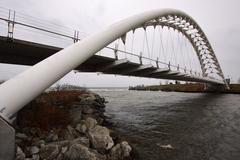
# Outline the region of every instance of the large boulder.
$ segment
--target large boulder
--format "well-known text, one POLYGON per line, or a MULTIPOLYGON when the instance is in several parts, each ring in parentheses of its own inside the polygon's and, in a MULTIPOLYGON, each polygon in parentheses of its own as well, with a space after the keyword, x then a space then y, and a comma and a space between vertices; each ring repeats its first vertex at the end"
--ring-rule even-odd
POLYGON ((104 151, 111 149, 114 144, 114 143, 111 137, 110 136, 109 130, 105 127, 104 127, 97 125, 96 126, 88 131, 88 135, 93 148, 101 152, 104 151))

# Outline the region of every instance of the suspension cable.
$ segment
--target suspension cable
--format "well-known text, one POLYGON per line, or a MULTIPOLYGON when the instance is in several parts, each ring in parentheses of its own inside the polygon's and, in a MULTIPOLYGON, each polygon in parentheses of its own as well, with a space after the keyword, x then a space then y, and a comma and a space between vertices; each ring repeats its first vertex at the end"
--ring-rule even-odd
POLYGON ((180 53, 182 57, 182 59, 180 56, 180 60, 181 58, 184 66, 182 67, 185 68, 186 67, 185 58, 183 51, 183 47, 182 40, 180 40, 180 36, 182 35, 180 31, 177 35, 178 35, 178 40, 180 48, 180 53))
POLYGON ((175 63, 173 63, 177 66, 178 65, 177 62, 175 50, 175 45, 173 36, 175 35, 175 31, 173 28, 173 34, 171 34, 171 30, 169 31, 170 33, 171 41, 172 45, 171 49, 172 47, 172 54, 170 55, 173 55, 173 59, 175 63))
MULTIPOLYGON (((167 45, 166 43, 166 56, 169 56, 169 54, 168 55, 169 51, 169 47, 168 49, 169 45, 169 32, 167 32, 167 36, 166 41, 167 45)), ((168 60, 167 64, 169 61, 170 63, 170 57, 168 57, 167 61, 168 60)))
MULTIPOLYGON (((146 33, 144 32, 143 42, 142 49, 142 55, 139 56, 142 56, 144 55, 145 45, 145 41, 146 33)), ((144 30, 145 32, 145 29, 144 30)))
MULTIPOLYGON (((150 50, 148 41, 147 34, 146 30, 145 29, 145 33, 146 37, 145 35, 146 41, 147 49, 148 55, 148 59, 149 57, 151 60, 150 54, 150 50)), ((150 61, 149 61, 150 63, 152 62, 150 61)))
MULTIPOLYGON (((163 46, 163 29, 162 27, 162 31, 161 33, 160 27, 159 25, 159 29, 160 41, 160 45, 161 49, 160 47, 161 50, 162 48, 163 58, 164 61, 162 62, 166 63, 166 59, 165 50, 163 46)), ((159 57, 161 55, 159 51, 159 57)))
POLYGON ((189 56, 189 52, 188 41, 186 37, 184 40, 184 42, 187 54, 187 59, 189 60, 187 60, 189 64, 190 70, 191 72, 192 68, 191 61, 189 56))
POLYGON ((153 35, 152 44, 151 57, 152 59, 153 57, 154 48, 155 42, 155 26, 154 28, 153 35))
POLYGON ((133 53, 134 40, 135 36, 135 31, 133 30, 132 42, 131 51, 133 53))

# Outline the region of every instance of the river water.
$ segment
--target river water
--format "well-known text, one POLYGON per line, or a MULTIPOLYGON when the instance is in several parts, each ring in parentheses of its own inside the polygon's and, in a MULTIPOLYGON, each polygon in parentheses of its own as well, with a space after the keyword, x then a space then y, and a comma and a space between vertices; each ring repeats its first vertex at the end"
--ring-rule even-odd
POLYGON ((106 98, 107 102, 106 113, 112 123, 114 128, 121 136, 132 144, 137 151, 137 159, 142 160, 236 160, 240 159, 240 96, 232 94, 179 93, 173 92, 133 91, 121 90, 110 91, 97 91, 97 93, 106 98), (168 149, 163 145, 168 145, 168 149))

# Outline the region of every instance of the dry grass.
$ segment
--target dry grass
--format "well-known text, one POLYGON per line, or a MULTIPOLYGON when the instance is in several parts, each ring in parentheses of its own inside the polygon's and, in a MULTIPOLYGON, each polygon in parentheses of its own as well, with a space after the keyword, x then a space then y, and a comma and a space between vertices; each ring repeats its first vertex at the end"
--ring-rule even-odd
POLYGON ((59 90, 55 91, 51 91, 47 93, 45 93, 41 95, 23 108, 18 114, 17 122, 18 126, 31 127, 36 127, 48 130, 51 126, 60 126, 65 125, 70 123, 69 114, 69 108, 74 102, 78 101, 78 97, 82 95, 87 93, 88 92, 84 90, 77 91, 79 90, 70 90, 66 91, 62 90, 59 90))

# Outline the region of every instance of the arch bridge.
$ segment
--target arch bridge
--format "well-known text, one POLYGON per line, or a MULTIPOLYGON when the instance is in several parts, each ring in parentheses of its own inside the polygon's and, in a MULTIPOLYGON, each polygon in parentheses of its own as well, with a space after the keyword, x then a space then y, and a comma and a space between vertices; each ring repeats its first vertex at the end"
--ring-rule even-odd
POLYGON ((214 85, 226 85, 224 75, 211 44, 201 28, 194 19, 185 13, 174 9, 161 9, 149 11, 129 17, 114 24, 95 34, 79 40, 78 34, 75 30, 73 37, 55 31, 51 31, 43 27, 35 26, 18 20, 14 12, 10 11, 7 18, 1 17, 0 19, 7 24, 7 37, 0 37, 1 50, 4 50, 0 57, 2 63, 24 64, 34 65, 22 73, 0 85, 0 115, 2 119, 10 124, 14 118, 16 113, 24 106, 46 89, 72 70, 91 72, 100 72, 108 74, 115 74, 131 76, 188 81, 208 83, 214 85), (37 30, 58 36, 72 39, 75 43, 63 49, 59 48, 26 41, 14 37, 16 26, 37 30))

